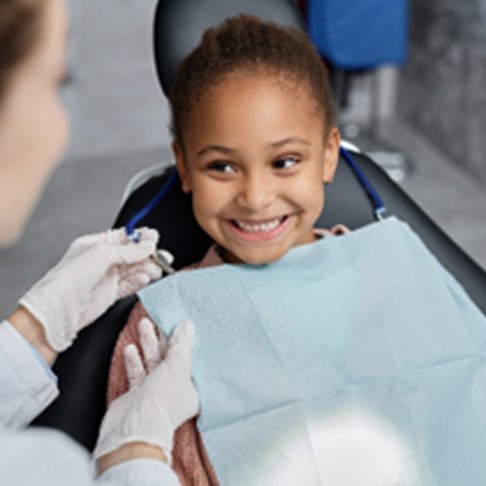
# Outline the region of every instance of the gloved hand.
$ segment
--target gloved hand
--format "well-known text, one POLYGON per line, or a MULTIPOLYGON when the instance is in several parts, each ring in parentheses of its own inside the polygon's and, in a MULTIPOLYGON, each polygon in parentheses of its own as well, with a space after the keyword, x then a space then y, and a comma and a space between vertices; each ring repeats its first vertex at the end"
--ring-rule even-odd
POLYGON ((139 329, 145 366, 135 346, 130 344, 125 350, 125 365, 130 386, 130 390, 112 402, 102 422, 98 441, 93 454, 97 460, 102 456, 117 449, 123 445, 133 442, 142 442, 160 447, 170 462, 174 431, 184 422, 197 414, 199 403, 198 397, 190 376, 191 352, 195 326, 187 320, 178 324, 169 340, 165 357, 161 362, 164 346, 156 336, 151 322, 146 318, 141 320, 139 329))
POLYGON ((159 234, 154 230, 145 228, 140 230, 140 243, 131 242, 126 236, 123 228, 81 237, 75 240, 58 264, 52 269, 20 299, 19 304, 25 307, 41 324, 45 331, 47 341, 54 350, 61 351, 69 347, 79 331, 94 321, 102 314, 117 300, 133 293, 161 275, 161 270, 149 256, 155 251, 159 234))
POLYGON ((127 377, 130 389, 141 384, 148 374, 152 372, 155 368, 162 360, 166 353, 168 344, 167 339, 163 332, 158 335, 154 324, 147 317, 143 317, 138 324, 138 328, 139 340, 143 357, 140 354, 135 344, 131 344, 125 347, 124 352, 124 364, 127 377))

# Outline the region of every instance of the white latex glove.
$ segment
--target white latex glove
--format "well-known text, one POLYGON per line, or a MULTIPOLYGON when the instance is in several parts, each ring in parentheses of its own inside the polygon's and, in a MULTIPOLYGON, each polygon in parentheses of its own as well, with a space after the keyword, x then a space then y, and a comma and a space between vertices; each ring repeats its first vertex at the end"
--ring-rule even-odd
POLYGON ((122 395, 112 402, 102 422, 98 441, 93 454, 97 460, 102 456, 117 449, 123 445, 134 442, 146 443, 160 447, 170 462, 174 431, 184 422, 197 414, 199 403, 198 396, 191 379, 191 352, 195 326, 187 320, 178 324, 169 340, 165 357, 161 362, 164 346, 156 336, 152 323, 147 319, 142 319, 140 325, 141 343, 145 361, 145 367, 135 345, 129 345, 125 350, 125 364, 130 387, 129 391, 122 395))
POLYGON ((62 351, 69 347, 79 331, 94 321, 101 315, 117 300, 135 292, 153 280, 161 277, 161 270, 149 256, 154 253, 158 239, 158 233, 154 230, 144 228, 140 230, 141 239, 139 243, 132 242, 126 237, 124 229, 111 230, 103 233, 80 237, 74 241, 59 263, 52 269, 20 299, 19 304, 25 307, 44 327, 47 341, 55 351, 62 351))
POLYGON ((139 339, 143 357, 140 354, 135 344, 127 345, 124 350, 124 364, 130 389, 141 384, 148 374, 152 372, 155 368, 162 360, 166 353, 168 344, 166 337, 163 333, 159 333, 159 337, 154 324, 146 317, 140 320, 138 327, 139 339))

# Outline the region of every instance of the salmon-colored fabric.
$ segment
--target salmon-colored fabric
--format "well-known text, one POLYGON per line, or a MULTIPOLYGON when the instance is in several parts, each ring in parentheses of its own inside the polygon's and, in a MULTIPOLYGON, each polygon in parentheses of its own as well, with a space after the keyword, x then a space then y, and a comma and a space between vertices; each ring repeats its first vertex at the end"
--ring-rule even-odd
MULTIPOLYGON (((196 419, 191 419, 179 427, 175 433, 172 455, 172 466, 183 486, 213 486, 218 485, 217 478, 208 457, 196 426, 196 419)), ((120 334, 113 353, 109 375, 107 398, 109 403, 128 390, 128 382, 123 361, 123 350, 129 344, 135 344, 141 351, 138 333, 138 322, 148 314, 139 301, 132 310, 126 325, 120 334)), ((223 263, 214 244, 199 263, 185 269, 205 268, 223 263)), ((316 230, 316 236, 321 237, 344 234, 350 230, 342 225, 338 225, 329 230, 316 230)))
MULTIPOLYGON (((206 452, 196 425, 195 417, 181 425, 174 434, 174 442, 172 454, 172 466, 182 486, 215 486, 219 484, 206 452)), ((123 350, 129 344, 135 344, 141 353, 140 342, 138 335, 138 323, 143 317, 148 316, 142 304, 138 302, 132 311, 124 328, 118 338, 112 358, 109 375, 107 398, 109 403, 128 390, 128 382, 123 361, 123 350)), ((213 245, 201 262, 187 268, 201 268, 221 264, 222 261, 213 245)))

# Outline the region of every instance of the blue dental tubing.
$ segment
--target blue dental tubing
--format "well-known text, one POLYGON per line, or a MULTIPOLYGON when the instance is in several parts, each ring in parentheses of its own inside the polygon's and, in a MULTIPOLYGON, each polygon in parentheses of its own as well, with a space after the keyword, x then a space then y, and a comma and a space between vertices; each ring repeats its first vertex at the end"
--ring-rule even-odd
POLYGON ((129 239, 134 242, 139 242, 140 237, 136 229, 137 224, 151 212, 167 194, 178 178, 178 171, 174 170, 159 192, 143 207, 129 219, 125 226, 125 231, 129 239))
MULTIPOLYGON (((360 184, 367 194, 373 206, 373 212, 377 220, 383 219, 386 208, 381 198, 361 168, 353 158, 349 151, 340 146, 339 152, 353 172, 356 176, 360 184)), ((134 242, 139 242, 139 235, 136 230, 137 224, 153 210, 163 199, 174 185, 178 178, 178 173, 175 169, 174 171, 157 194, 143 207, 129 219, 125 227, 126 234, 129 239, 134 242)))
POLYGON ((361 168, 346 149, 341 146, 339 150, 341 156, 342 156, 354 173, 363 189, 367 194, 373 206, 373 212, 377 220, 382 220, 383 216, 386 211, 386 207, 383 201, 361 168))

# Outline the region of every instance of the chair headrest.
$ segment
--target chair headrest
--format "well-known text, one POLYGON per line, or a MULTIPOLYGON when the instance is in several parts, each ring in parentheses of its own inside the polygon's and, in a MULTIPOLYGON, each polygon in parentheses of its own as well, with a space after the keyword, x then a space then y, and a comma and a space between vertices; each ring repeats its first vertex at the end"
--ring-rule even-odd
POLYGON ((305 30, 305 23, 303 17, 294 0, 159 0, 155 13, 153 38, 155 61, 158 78, 164 93, 168 95, 175 76, 176 66, 199 44, 203 34, 208 28, 217 26, 226 19, 241 14, 249 14, 272 22, 305 30))

